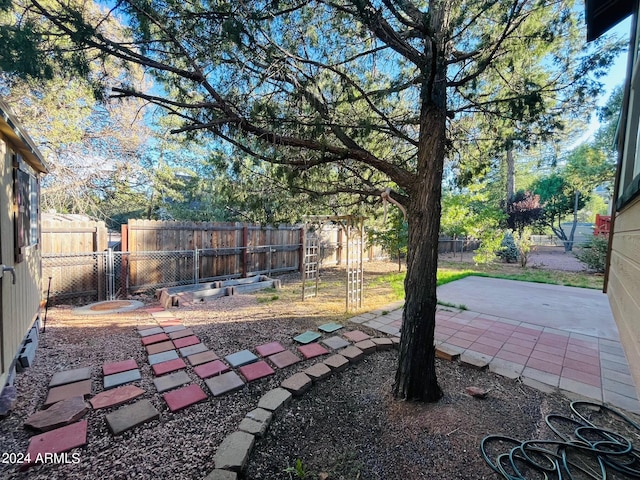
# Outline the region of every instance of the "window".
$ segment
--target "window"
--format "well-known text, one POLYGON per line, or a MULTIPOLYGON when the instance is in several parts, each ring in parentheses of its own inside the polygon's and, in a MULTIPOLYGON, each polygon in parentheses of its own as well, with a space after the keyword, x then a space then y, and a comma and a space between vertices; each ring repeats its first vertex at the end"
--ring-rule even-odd
POLYGON ((629 53, 634 56, 634 64, 630 82, 629 99, 627 117, 627 122, 625 132, 621 169, 620 173, 618 195, 616 206, 618 211, 637 197, 640 191, 640 56, 638 39, 640 39, 640 23, 636 23, 635 41, 636 45, 629 53))
POLYGON ((16 262, 20 262, 24 260, 24 256, 27 248, 38 244, 39 240, 39 186, 38 179, 35 172, 17 155, 14 159, 14 217, 15 251, 16 262))

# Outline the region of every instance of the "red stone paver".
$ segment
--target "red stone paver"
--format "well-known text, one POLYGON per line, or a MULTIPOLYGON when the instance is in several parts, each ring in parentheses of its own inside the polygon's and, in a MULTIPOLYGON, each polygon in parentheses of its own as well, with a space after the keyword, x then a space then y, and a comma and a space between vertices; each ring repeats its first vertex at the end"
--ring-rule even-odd
POLYGON ((454 335, 456 338, 460 338, 466 340, 470 340, 468 341, 475 342, 480 336, 480 334, 475 333, 471 333, 463 330, 459 332, 454 335))
POLYGON ((525 366, 544 372, 549 373, 556 375, 560 375, 562 369, 562 365, 549 362, 533 358, 529 358, 525 366))
POLYGON ((497 359, 498 358, 505 360, 507 360, 520 365, 525 365, 528 359, 528 355, 522 355, 514 352, 508 351, 503 348, 495 355, 497 359))
POLYGON ((562 378, 566 378, 584 383, 590 385, 597 387, 601 387, 602 383, 600 375, 595 375, 565 367, 562 370, 562 378))
POLYGON ((105 363, 103 366, 103 375, 110 375, 130 370, 137 369, 138 367, 137 362, 131 358, 126 360, 117 362, 109 363, 105 363))
POLYGON ((318 356, 324 355, 329 353, 329 351, 321 345, 317 343, 309 344, 297 347, 297 348, 305 359, 309 359, 314 358, 318 356))
POLYGON ((473 342, 468 340, 462 339, 454 335, 447 340, 447 343, 463 348, 468 348, 471 344, 472 346, 473 342))
POLYGON ((194 354, 187 357, 189 363, 193 366, 197 366, 205 363, 212 362, 220 358, 212 351, 208 350, 203 352, 194 354))
POLYGON ((220 360, 217 360, 210 362, 199 365, 194 368, 194 372, 201 378, 207 378, 224 373, 230 370, 230 367, 224 363, 220 360))
POLYGON ((170 339, 168 335, 164 333, 158 333, 160 334, 151 335, 146 337, 142 337, 141 340, 142 345, 146 346, 166 341, 170 339))
POLYGON ((278 342, 273 342, 265 344, 256 347, 255 350, 260 356, 265 357, 279 353, 284 351, 286 349, 278 342))
POLYGON ((170 319, 158 322, 158 325, 163 328, 167 327, 172 326, 182 325, 182 322, 178 319, 173 318, 175 319, 170 319))
POLYGON ((511 334, 509 332, 487 331, 480 337, 483 338, 490 339, 498 341, 503 343, 508 340, 511 334))
POLYGON ((239 367, 239 371, 245 378, 249 382, 274 374, 275 372, 267 363, 266 361, 260 361, 247 365, 239 367))
POLYGON ((148 354, 150 355, 159 353, 175 349, 175 347, 172 341, 165 341, 167 342, 156 343, 158 344, 148 345, 146 348, 148 354))
POLYGON ((354 330, 347 332, 343 333, 343 336, 353 342, 357 342, 370 339, 372 337, 371 336, 359 330, 354 330))
POLYGON ((153 313, 162 312, 165 310, 163 307, 150 307, 142 309, 142 311, 149 313, 153 313))
POLYGON ((492 347, 497 347, 498 349, 502 347, 506 340, 499 340, 489 337, 485 335, 479 336, 475 343, 477 343, 492 347))
POLYGON ((84 446, 87 442, 87 427, 88 423, 85 419, 81 421, 56 429, 35 436, 30 439, 28 448, 26 453, 32 464, 39 458, 43 458, 46 453, 62 453, 77 447, 84 446))
POLYGON ((534 351, 535 350, 548 353, 555 355, 564 357, 566 352, 566 347, 559 347, 542 344, 535 344, 537 345, 534 347, 534 351))
POLYGON ((540 360, 559 365, 562 365, 564 360, 564 356, 556 355, 546 352, 535 349, 531 352, 530 358, 534 358, 540 360))
POLYGON ((182 358, 179 358, 151 365, 155 376, 161 375, 186 368, 186 364, 182 358))
POLYGON ((173 340, 173 342, 176 348, 182 348, 194 345, 200 343, 200 340, 195 335, 191 335, 191 336, 180 338, 173 340))
POLYGON ((565 353, 565 358, 589 363, 594 362, 599 362, 599 356, 594 356, 568 350, 565 353))
POLYGON ((99 393, 91 399, 89 401, 94 409, 106 408, 120 405, 145 393, 143 389, 133 385, 127 385, 99 393))
POLYGON ((194 404, 207 399, 206 393, 196 384, 193 384, 186 387, 178 389, 168 393, 163 394, 163 398, 172 412, 175 412, 194 404))
POLYGON ((594 358, 589 362, 580 361, 569 358, 565 358, 562 366, 570 368, 574 370, 594 375, 599 377, 601 374, 600 362, 594 358))
POLYGON ((292 365, 296 363, 300 362, 300 358, 292 352, 288 350, 284 351, 270 356, 269 355, 268 360, 272 362, 274 366, 281 369, 292 365))
POLYGON ((86 403, 83 397, 74 397, 56 403, 47 409, 38 411, 26 419, 24 424, 25 426, 42 432, 47 431, 67 425, 75 422, 82 418, 90 408, 86 403))
POLYGON ((517 339, 525 341, 534 343, 537 341, 538 337, 537 335, 533 335, 528 333, 524 333, 516 331, 511 335, 511 339, 517 339))
POLYGON ((567 352, 571 351, 577 353, 590 356, 597 357, 599 356, 599 348, 592 348, 584 346, 577 345, 570 343, 567 346, 567 352))
POLYGON ((190 336, 194 335, 194 332, 190 329, 185 328, 185 329, 169 333, 169 337, 173 340, 190 336))
POLYGON ((478 342, 474 342, 469 348, 469 350, 487 355, 491 356, 495 356, 501 349, 498 347, 486 345, 478 342))
POLYGON ((531 349, 536 345, 536 341, 534 340, 527 340, 512 336, 510 339, 505 342, 506 344, 515 345, 519 347, 522 347, 531 349))
POLYGON ((50 405, 59 401, 78 396, 86 397, 84 396, 91 394, 91 379, 68 384, 57 387, 51 388, 44 403, 45 406, 50 405))
POLYGON ((533 346, 529 347, 525 347, 523 346, 510 343, 505 343, 502 347, 501 351, 507 351, 521 355, 529 356, 533 350, 533 346))

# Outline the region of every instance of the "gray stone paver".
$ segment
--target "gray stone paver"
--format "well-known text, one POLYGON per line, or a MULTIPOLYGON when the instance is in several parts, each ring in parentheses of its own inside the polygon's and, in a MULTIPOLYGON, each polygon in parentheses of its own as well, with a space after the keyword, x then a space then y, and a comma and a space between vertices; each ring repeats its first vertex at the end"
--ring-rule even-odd
POLYGON ((83 381, 67 384, 56 387, 50 389, 44 403, 45 406, 76 396, 80 396, 84 397, 91 394, 91 380, 83 380, 83 381))
POLYGON ((226 437, 216 451, 214 458, 214 463, 217 469, 226 469, 239 472, 245 469, 250 454, 255 442, 255 436, 244 432, 236 431, 226 437))
POLYGON ((526 378, 531 378, 545 384, 549 385, 553 387, 558 387, 560 378, 559 375, 557 375, 531 368, 526 366, 521 375, 526 378))
POLYGON ((229 470, 215 469, 209 473, 203 480, 237 480, 238 477, 236 472, 233 472, 229 470))
POLYGON ((287 390, 282 388, 276 388, 269 391, 263 395, 260 399, 258 404, 258 408, 274 412, 278 411, 289 403, 292 397, 292 393, 287 390))
POLYGON ((184 330, 187 328, 183 325, 172 325, 163 328, 164 332, 168 334, 183 330, 184 330))
POLYGON ((601 402, 602 400, 602 388, 586 384, 578 381, 562 377, 559 382, 559 389, 564 390, 597 400, 601 402))
POLYGON ((226 356, 225 359, 231 366, 235 368, 255 362, 259 360, 259 358, 249 350, 243 350, 226 356))
POLYGON ((126 406, 108 414, 105 417, 110 430, 114 435, 118 435, 137 426, 152 420, 159 418, 159 413, 149 400, 142 400, 130 405, 126 406))
POLYGON ((377 349, 377 347, 375 343, 371 340, 364 340, 355 344, 354 343, 354 347, 359 348, 363 353, 368 354, 374 353, 377 349))
POLYGON ((310 377, 313 382, 321 380, 325 378, 331 374, 331 368, 326 365, 327 364, 321 363, 317 363, 304 370, 304 373, 310 377))
POLYGON ((154 328, 144 329, 146 330, 141 330, 138 332, 141 337, 145 337, 157 334, 164 333, 164 330, 160 327, 152 327, 154 328))
POLYGON ((346 358, 351 363, 356 363, 362 360, 364 356, 364 352, 360 349, 354 346, 350 346, 340 351, 340 355, 346 358))
POLYGON ((219 396, 239 389, 244 387, 245 383, 235 372, 231 371, 205 380, 206 385, 214 396, 219 396))
POLYGON ((380 338, 373 338, 372 341, 376 346, 377 350, 385 350, 392 349, 393 347, 393 342, 390 338, 382 337, 380 338))
POLYGON ((258 408, 249 412, 241 422, 238 428, 242 431, 261 437, 263 436, 271 421, 274 413, 264 409, 258 408))
POLYGON ((179 358, 177 352, 174 350, 171 350, 163 352, 157 354, 149 355, 148 360, 150 365, 153 365, 167 361, 173 360, 179 358))
POLYGON ((340 354, 336 354, 326 359, 323 363, 331 368, 332 371, 340 372, 346 369, 349 364, 349 360, 340 354))
POLYGON ((105 376, 103 380, 104 389, 108 389, 112 388, 128 383, 140 380, 141 378, 140 370, 138 369, 122 372, 117 374, 109 375, 105 376))
POLYGON ((49 388, 55 387, 67 384, 81 381, 86 380, 91 378, 92 367, 84 367, 76 369, 57 372, 53 375, 49 384, 49 388))
POLYGON ((158 392, 161 393, 172 389, 190 382, 191 380, 188 374, 184 371, 180 371, 173 373, 159 377, 153 379, 153 382, 158 392))
POLYGON ((309 376, 304 373, 300 372, 293 375, 284 380, 281 384, 281 387, 286 389, 290 391, 295 396, 299 396, 305 393, 312 385, 312 380, 309 376))
POLYGON ((334 350, 338 350, 338 349, 346 347, 351 343, 341 337, 337 336, 333 336, 326 339, 324 339, 320 342, 323 344, 334 350))
POLYGON ((460 357, 460 363, 468 367, 479 369, 481 370, 487 368, 492 358, 491 356, 480 353, 467 350, 460 357))
POLYGON ((179 351, 182 357, 186 357, 199 353, 209 350, 208 349, 203 343, 199 343, 197 344, 185 347, 179 349, 179 351))

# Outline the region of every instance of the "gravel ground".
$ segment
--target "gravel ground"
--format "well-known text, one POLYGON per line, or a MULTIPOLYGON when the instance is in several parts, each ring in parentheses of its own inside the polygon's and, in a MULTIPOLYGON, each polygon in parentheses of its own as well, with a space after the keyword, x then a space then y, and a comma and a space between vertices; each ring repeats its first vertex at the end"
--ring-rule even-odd
MULTIPOLYGON (((277 417, 265 439, 259 440, 252 456, 246 479, 297 479, 287 470, 299 458, 309 474, 303 478, 328 480, 441 478, 494 478, 478 454, 478 443, 485 434, 502 432, 513 436, 539 438, 542 416, 551 410, 566 409, 567 400, 558 395, 546 395, 513 381, 446 362, 439 364, 439 379, 447 395, 436 406, 393 401, 390 395, 397 355, 396 351, 375 353, 362 363, 317 385, 277 417), (492 390, 486 400, 472 399, 463 390, 471 384, 492 390)), ((153 376, 135 326, 150 321, 150 315, 140 311, 114 315, 92 316, 75 315, 69 306, 49 309, 47 329, 42 337, 34 365, 16 378, 19 399, 13 412, 0 422, 0 453, 25 453, 31 433, 23 428, 24 420, 42 406, 50 378, 57 371, 87 366, 94 367, 93 392, 102 391, 100 365, 133 357, 141 368, 143 395, 159 410, 161 418, 114 438, 108 431, 104 417, 109 410, 90 411, 85 418, 89 421, 88 444, 79 449, 79 464, 44 464, 21 473, 14 464, 0 464, 0 479, 200 479, 213 469, 213 454, 224 437, 236 429, 243 416, 257 405, 259 397, 290 375, 306 368, 315 361, 301 362, 232 394, 202 402, 173 415, 151 383, 153 376)), ((219 357, 275 340, 294 351, 292 336, 325 322, 330 301, 323 299, 304 303, 270 296, 235 295, 174 312, 219 357)), ((394 264, 368 265, 373 275, 396 269, 394 264)), ((284 279, 290 289, 300 288, 295 275, 284 279)), ((207 392, 205 384, 188 368, 189 376, 207 392)), ((343 283, 338 282, 333 297, 343 297, 343 283)), ((331 272, 322 278, 326 285, 332 285, 331 272)))

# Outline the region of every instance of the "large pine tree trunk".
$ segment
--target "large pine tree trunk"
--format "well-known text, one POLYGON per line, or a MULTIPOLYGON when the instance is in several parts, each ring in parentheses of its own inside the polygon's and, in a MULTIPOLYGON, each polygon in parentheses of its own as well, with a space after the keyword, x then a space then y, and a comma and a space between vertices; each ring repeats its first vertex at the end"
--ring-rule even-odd
MULTIPOLYGON (((407 209, 409 229, 408 236, 407 271, 405 281, 405 303, 398 364, 393 391, 395 397, 400 399, 434 402, 440 399, 443 394, 436 377, 434 336, 437 299, 436 294, 438 247, 441 207, 441 189, 445 152, 446 130, 446 65, 444 61, 445 42, 436 35, 430 47, 430 71, 422 86, 420 128, 417 161, 417 174, 414 184, 408 189, 409 199, 407 209)), ((431 25, 434 32, 445 32, 449 5, 444 1, 432 1, 431 6, 431 25)))

